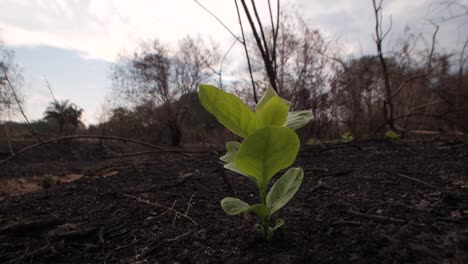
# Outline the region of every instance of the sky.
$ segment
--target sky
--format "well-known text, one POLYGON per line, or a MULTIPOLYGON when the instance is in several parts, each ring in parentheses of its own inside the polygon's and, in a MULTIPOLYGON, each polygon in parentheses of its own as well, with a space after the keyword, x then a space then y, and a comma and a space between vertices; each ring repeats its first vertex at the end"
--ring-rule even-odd
MULTIPOLYGON (((178 40, 188 35, 198 35, 218 41, 222 50, 227 50, 234 40, 228 31, 193 0, 0 0, 0 38, 8 49, 15 52, 14 60, 21 68, 24 79, 23 92, 26 96, 25 106, 28 114, 32 119, 42 118, 44 110, 52 98, 45 84, 45 77, 50 84, 56 97, 60 99, 69 99, 84 109, 84 124, 98 123, 101 106, 111 90, 110 68, 117 59, 119 53, 132 51, 142 42, 157 38, 169 45, 175 45, 178 40)), ((345 48, 345 52, 351 55, 374 54, 375 48, 372 38, 374 22, 371 0, 282 0, 281 5, 300 14, 311 28, 319 29, 327 38, 336 40, 345 48)), ((428 18, 442 20, 445 16, 463 15, 455 19, 440 23, 439 37, 436 48, 441 51, 451 51, 460 49, 462 43, 468 35, 468 11, 459 5, 454 5, 449 9, 438 5, 443 0, 385 0, 383 17, 386 26, 392 21, 392 30, 385 44, 389 48, 395 46, 405 35, 405 29, 415 34, 422 34, 428 38, 434 29, 427 20, 428 18)), ((206 7, 215 14, 236 34, 240 34, 233 0, 198 0, 206 7)), ((256 0, 257 8, 264 18, 267 13, 267 0, 256 0)), ((456 0, 463 6, 468 6, 468 0, 456 0)), ((232 54, 242 54, 240 47, 236 47, 232 54)))

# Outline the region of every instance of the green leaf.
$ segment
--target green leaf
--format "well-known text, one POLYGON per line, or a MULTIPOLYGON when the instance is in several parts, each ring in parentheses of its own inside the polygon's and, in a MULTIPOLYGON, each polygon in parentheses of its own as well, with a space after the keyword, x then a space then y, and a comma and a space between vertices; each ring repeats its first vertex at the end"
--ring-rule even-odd
POLYGON ((242 175, 245 176, 251 180, 255 183, 257 183, 256 178, 253 177, 246 174, 238 169, 234 163, 234 160, 237 152, 240 146, 240 142, 231 141, 226 144, 227 153, 219 159, 221 160, 228 163, 223 166, 227 169, 242 175))
POLYGON ((251 205, 248 211, 252 212, 259 217, 259 218, 264 219, 268 218, 270 216, 270 212, 269 208, 262 204, 251 205))
POLYGON ((293 130, 283 127, 265 127, 256 131, 242 142, 234 161, 236 167, 245 174, 250 175, 256 178, 261 186, 266 186, 273 175, 279 171, 292 165, 297 155, 299 149, 300 143, 298 136, 293 130))
POLYGON ((256 118, 254 112, 236 96, 230 93, 225 92, 211 85, 200 85, 198 92, 200 101, 206 110, 216 117, 217 120, 235 134, 245 138, 247 137, 256 130, 256 118))
POLYGON ((254 182, 256 184, 258 184, 256 178, 247 174, 243 172, 238 168, 236 167, 235 163, 232 162, 232 163, 225 164, 224 167, 225 168, 234 172, 242 175, 248 178, 254 182))
POLYGON ((257 129, 268 126, 282 126, 285 122, 288 115, 289 109, 290 108, 289 104, 285 103, 284 100, 277 96, 270 99, 260 111, 256 111, 255 115, 257 119, 257 129))
POLYGON ((290 103, 279 96, 271 86, 269 86, 265 92, 265 93, 255 107, 255 112, 261 112, 268 101, 274 97, 277 97, 282 99, 285 104, 290 105, 292 104, 290 103))
POLYGON ((262 204, 258 204, 250 206, 248 203, 244 202, 239 199, 230 197, 226 197, 228 198, 224 198, 221 202, 221 206, 226 213, 230 215, 237 215, 243 213, 252 212, 262 219, 265 218, 269 217, 270 213, 270 211, 266 206, 262 204))
POLYGON ((279 179, 275 183, 270 190, 266 198, 266 204, 268 208, 270 208, 272 214, 276 212, 289 202, 298 190, 301 184, 303 177, 303 172, 302 168, 291 168, 279 179))
POLYGON ((341 141, 344 142, 350 142, 354 140, 354 138, 350 132, 347 132, 342 135, 341 136, 341 141))
POLYGON ((289 113, 284 124, 284 127, 287 127, 291 129, 296 130, 308 124, 313 117, 313 115, 311 110, 305 110, 303 111, 297 111, 289 112, 289 113))
POLYGON ((226 213, 230 215, 237 215, 247 211, 250 207, 250 205, 249 204, 244 202, 239 199, 230 197, 226 197, 228 198, 224 198, 221 202, 221 206, 226 213))
POLYGON ((269 86, 265 92, 265 93, 257 104, 255 108, 256 113, 257 112, 262 111, 263 108, 268 101, 272 98, 279 95, 277 95, 277 94, 271 86, 269 86))
POLYGON ((234 161, 234 158, 237 152, 240 145, 240 143, 239 142, 231 141, 226 144, 226 147, 227 153, 219 159, 225 162, 230 163, 234 161))
POLYGON ((400 138, 400 135, 394 131, 393 130, 389 130, 385 133, 385 137, 392 139, 396 139, 400 138))
POLYGON ((284 220, 280 218, 278 218, 275 223, 275 226, 271 229, 275 231, 276 230, 284 225, 284 220))
POLYGON ((265 94, 257 105, 255 114, 257 119, 257 129, 267 126, 281 126, 285 123, 290 107, 290 103, 278 96, 274 90, 269 86, 265 94))

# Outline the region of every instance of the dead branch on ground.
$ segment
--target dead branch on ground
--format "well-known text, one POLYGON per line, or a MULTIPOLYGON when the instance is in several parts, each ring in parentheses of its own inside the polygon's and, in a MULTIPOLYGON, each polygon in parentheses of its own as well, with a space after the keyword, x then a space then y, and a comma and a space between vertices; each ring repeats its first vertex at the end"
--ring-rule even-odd
POLYGON ((175 213, 177 215, 179 215, 185 218, 190 221, 196 226, 198 225, 195 220, 194 220, 190 217, 170 207, 165 206, 160 204, 151 202, 140 198, 135 196, 125 194, 124 196, 131 198, 137 201, 145 204, 154 206, 162 208, 175 213))
POLYGON ((115 140, 129 142, 140 145, 155 149, 164 152, 173 153, 187 157, 189 157, 183 150, 171 149, 155 145, 141 141, 133 139, 113 136, 88 135, 87 135, 77 135, 73 136, 67 136, 56 138, 38 143, 27 147, 23 149, 12 155, 0 162, 0 167, 12 160, 17 158, 21 155, 25 153, 33 150, 43 145, 55 143, 61 141, 76 139, 102 139, 115 140))

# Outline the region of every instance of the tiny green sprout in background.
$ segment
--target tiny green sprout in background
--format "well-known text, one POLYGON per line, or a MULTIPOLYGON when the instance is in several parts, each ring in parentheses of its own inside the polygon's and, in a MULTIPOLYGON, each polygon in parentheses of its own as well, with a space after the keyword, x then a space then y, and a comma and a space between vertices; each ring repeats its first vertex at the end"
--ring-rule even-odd
POLYGON ((308 140, 307 140, 306 144, 311 145, 319 145, 323 143, 323 141, 317 138, 313 137, 312 137, 308 140))
POLYGON ((221 202, 221 206, 228 215, 236 215, 251 212, 258 216, 260 220, 255 226, 265 240, 271 240, 276 230, 284 225, 284 221, 278 218, 272 226, 271 216, 289 202, 298 190, 303 178, 303 169, 297 167, 288 169, 269 189, 271 178, 281 170, 288 168, 294 163, 300 147, 300 141, 295 131, 309 123, 313 116, 311 110, 289 112, 290 103, 278 96, 272 88, 268 88, 264 95, 256 106, 254 111, 235 95, 228 93, 210 85, 200 85, 198 93, 201 103, 207 111, 216 117, 218 121, 235 134, 243 138, 242 142, 230 142, 226 144, 227 154, 219 158, 225 163, 224 167, 248 178, 257 185, 259 192, 259 204, 250 205, 237 198, 230 197, 224 198, 221 202))
POLYGON ((349 142, 353 141, 354 139, 353 135, 349 132, 347 132, 341 135, 341 141, 346 143, 349 142))
POLYGON ((393 130, 389 130, 385 133, 385 137, 391 139, 399 139, 400 137, 400 135, 394 131, 393 130))

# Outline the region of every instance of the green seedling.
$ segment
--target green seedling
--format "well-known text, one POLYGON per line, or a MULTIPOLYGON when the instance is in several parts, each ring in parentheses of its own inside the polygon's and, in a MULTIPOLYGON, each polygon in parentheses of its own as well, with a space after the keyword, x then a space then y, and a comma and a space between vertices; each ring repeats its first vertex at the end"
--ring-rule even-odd
POLYGON ((277 218, 273 226, 271 216, 290 201, 300 187, 303 177, 303 169, 297 167, 288 169, 269 189, 270 182, 274 175, 280 171, 289 167, 294 163, 300 147, 300 141, 295 131, 304 126, 312 119, 312 112, 308 110, 302 111, 289 112, 290 103, 278 96, 272 88, 268 88, 265 94, 257 104, 254 111, 250 108, 236 96, 209 85, 200 85, 198 93, 201 103, 207 111, 216 117, 218 121, 235 134, 243 138, 243 142, 230 142, 226 144, 227 154, 219 158, 225 163, 224 167, 246 177, 257 185, 259 192, 259 203, 251 205, 237 198, 230 197, 224 198, 221 202, 221 206, 228 215, 236 215, 251 212, 258 216, 260 220, 255 226, 265 240, 271 240, 276 230, 284 225, 284 220, 277 218))
POLYGON ((354 139, 353 135, 349 132, 347 132, 341 135, 341 142, 347 143, 353 141, 354 139))
POLYGON ((393 130, 389 130, 385 133, 385 137, 389 139, 396 140, 400 138, 400 135, 394 131, 393 130))

